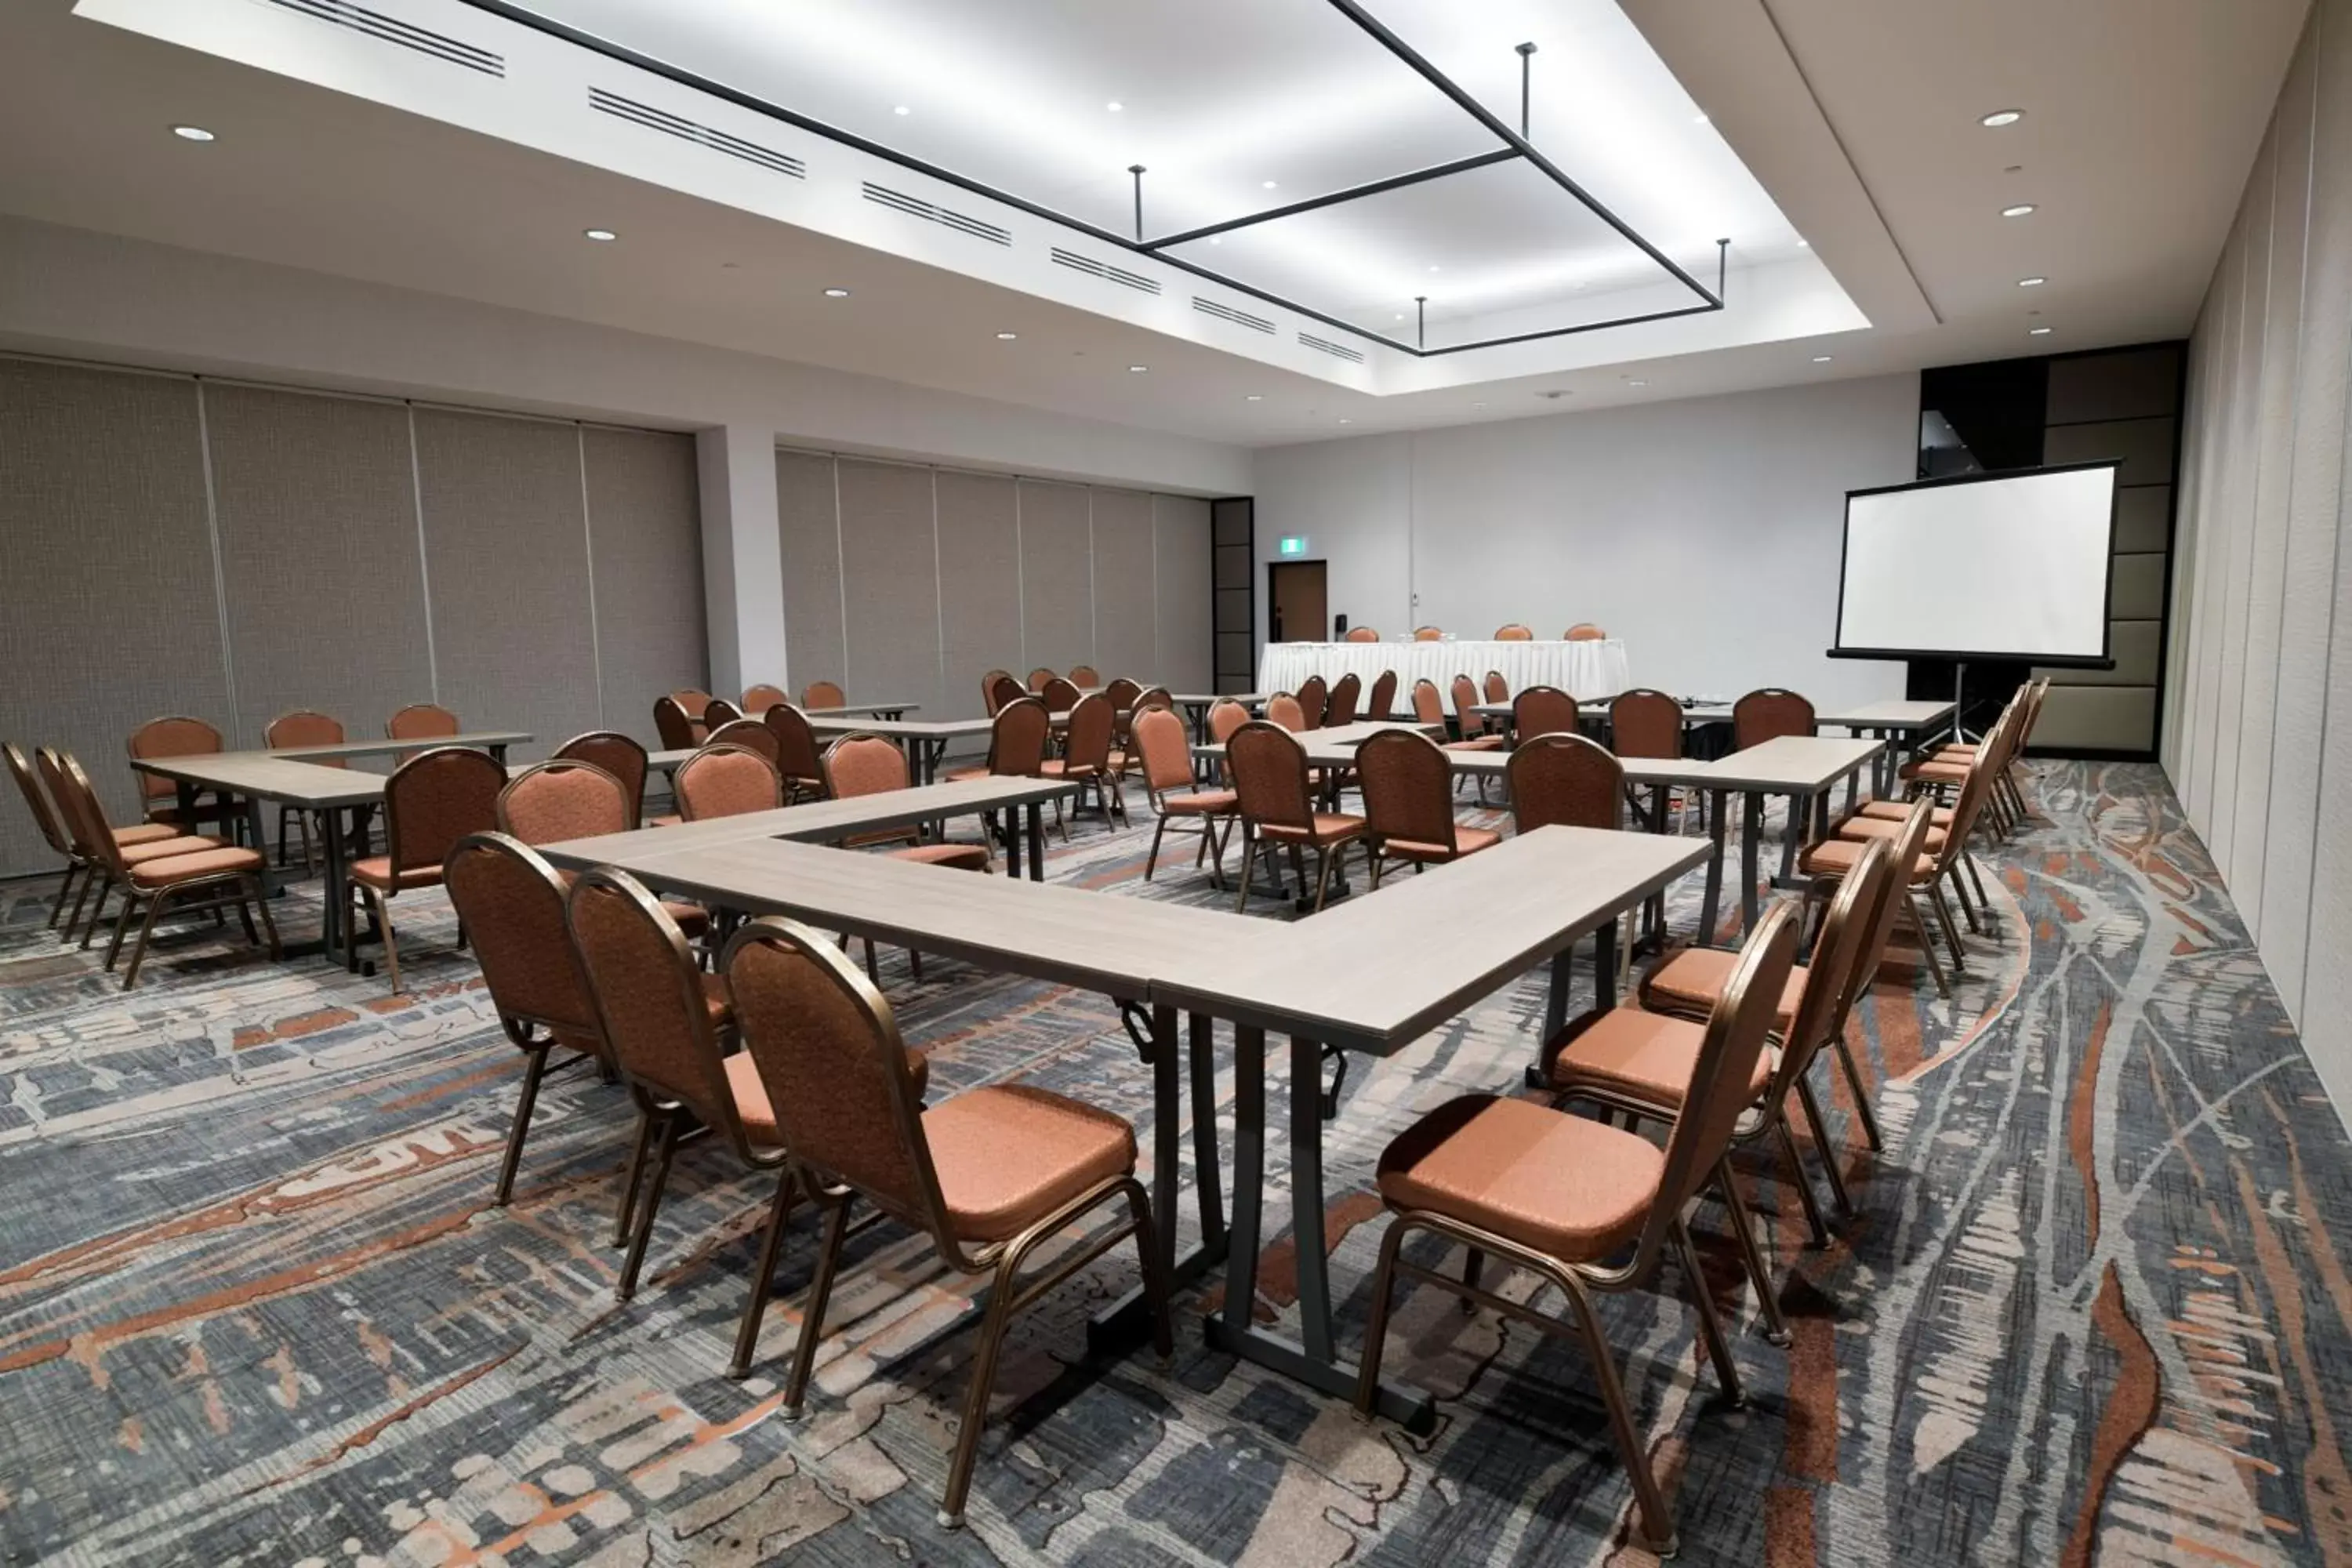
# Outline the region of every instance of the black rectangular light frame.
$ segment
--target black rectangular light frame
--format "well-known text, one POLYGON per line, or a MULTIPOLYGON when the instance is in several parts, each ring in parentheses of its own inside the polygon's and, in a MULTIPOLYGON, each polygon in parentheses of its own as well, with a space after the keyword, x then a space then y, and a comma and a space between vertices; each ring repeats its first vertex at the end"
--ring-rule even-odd
POLYGON ((1365 9, 1359 0, 1325 1, 1480 123, 1502 145, 1484 153, 1192 230, 1149 238, 1141 234, 1139 198, 1138 233, 1129 237, 1063 213, 540 13, 518 0, 464 0, 471 6, 1034 216, 1413 357, 1427 358, 1724 310, 1728 240, 1718 240, 1717 281, 1712 291, 1546 157, 1525 138, 1365 9), (1650 258, 1700 301, 1692 305, 1597 321, 1429 348, 1351 322, 1166 252, 1173 246, 1504 163, 1528 163, 1650 258))

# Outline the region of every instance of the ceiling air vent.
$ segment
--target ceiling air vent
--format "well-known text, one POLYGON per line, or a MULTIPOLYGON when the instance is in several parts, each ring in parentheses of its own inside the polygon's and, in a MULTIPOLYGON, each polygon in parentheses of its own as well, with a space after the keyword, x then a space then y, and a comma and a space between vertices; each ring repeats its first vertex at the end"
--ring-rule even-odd
POLYGON ((863 185, 865 199, 906 214, 1002 246, 1010 246, 1013 238, 1006 229, 915 196, 867 182, 863 185))
POLYGON ((502 79, 507 75, 504 56, 394 18, 346 0, 263 0, 268 5, 339 26, 450 63, 502 79))
POLYGON ((1161 292, 1161 284, 1153 279, 1102 262, 1095 258, 1058 247, 1053 247, 1050 254, 1053 263, 1141 292, 1157 296, 1161 292))
POLYGON ((1202 297, 1194 297, 1192 302, 1195 310, 1223 321, 1271 335, 1275 331, 1275 325, 1271 321, 1202 297))
POLYGON ((1303 332, 1297 333, 1297 340, 1300 344, 1356 363, 1363 363, 1366 359, 1364 352, 1303 332))
POLYGON ((806 178, 804 161, 593 86, 588 91, 591 109, 688 142, 694 142, 741 161, 795 178, 806 178))

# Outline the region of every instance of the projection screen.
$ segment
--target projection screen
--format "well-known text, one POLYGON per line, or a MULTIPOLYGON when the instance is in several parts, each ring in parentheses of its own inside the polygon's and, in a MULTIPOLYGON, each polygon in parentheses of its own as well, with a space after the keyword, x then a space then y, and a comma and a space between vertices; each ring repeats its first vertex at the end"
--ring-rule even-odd
POLYGON ((2108 644, 2109 574, 2118 462, 1956 478, 1848 493, 1835 657, 1887 658, 2029 659, 2041 664, 2102 666, 2111 663, 2108 644))

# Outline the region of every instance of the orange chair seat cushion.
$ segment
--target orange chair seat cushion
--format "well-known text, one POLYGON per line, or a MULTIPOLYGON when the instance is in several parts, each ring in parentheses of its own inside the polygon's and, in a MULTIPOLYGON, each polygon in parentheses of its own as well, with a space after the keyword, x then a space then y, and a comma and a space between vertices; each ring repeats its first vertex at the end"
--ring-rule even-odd
MULTIPOLYGON (((1906 819, 1913 806, 1908 803, 1886 800, 1874 800, 1863 803, 1857 811, 1861 816, 1898 822, 1906 819)), ((1936 806, 1931 808, 1930 824, 1936 828, 1948 828, 1956 818, 1956 808, 1936 806)))
POLYGON ((177 837, 177 830, 173 825, 163 822, 148 822, 129 826, 114 827, 110 829, 115 845, 123 847, 146 844, 177 837))
POLYGON ((1010 1083, 968 1090, 923 1111, 923 1126, 950 1222, 959 1237, 979 1243, 1007 1239, 1088 1189, 1133 1170, 1138 1152, 1130 1124, 1114 1114, 1030 1086, 1010 1083))
POLYGON ((681 816, 676 814, 655 816, 648 821, 647 826, 653 827, 663 827, 680 825, 683 820, 681 816))
MULTIPOLYGON (((1865 843, 1875 838, 1897 840, 1901 837, 1904 826, 1901 820, 1858 815, 1839 824, 1835 830, 1835 837, 1865 843)), ((1946 828, 1930 826, 1925 836, 1921 847, 1928 854, 1941 853, 1948 837, 1946 828)))
POLYGON ((1090 779, 1106 770, 1090 763, 1071 764, 1065 758, 1047 758, 1041 763, 1041 771, 1045 776, 1090 779))
POLYGON ((1964 783, 1972 767, 1969 763, 1927 761, 1905 764, 1900 771, 1900 776, 1906 780, 1921 779, 1935 782, 1964 783))
POLYGON ((985 846, 972 843, 930 843, 889 851, 889 858, 898 859, 977 871, 985 871, 990 864, 990 853, 985 846))
POLYGON ((1231 813, 1238 807, 1238 794, 1233 790, 1212 790, 1163 795, 1160 799, 1164 813, 1172 816, 1214 816, 1231 813))
MULTIPOLYGON (((735 1051, 722 1060, 737 1116, 750 1142, 771 1148, 782 1144, 771 1102, 752 1057, 747 1051, 735 1051)), ((928 1059, 922 1053, 910 1048, 905 1053, 919 1096, 928 1084, 928 1059)), ((718 981, 719 976, 705 976, 706 982, 718 981)))
POLYGON ((1505 743, 1505 737, 1498 735, 1484 735, 1443 743, 1444 750, 1489 751, 1501 749, 1505 743))
POLYGON ((991 776, 991 770, 985 765, 975 765, 951 769, 940 775, 942 782, 963 782, 991 776))
POLYGON ((1378 1161, 1377 1185, 1391 1208, 1426 1211, 1454 1218, 1570 1262, 1605 1258, 1636 1237, 1658 1193, 1664 1172, 1664 1152, 1643 1137, 1528 1101, 1472 1094, 1444 1104, 1391 1141, 1378 1161))
POLYGON ((1360 836, 1366 830, 1367 823, 1362 817, 1340 814, 1317 812, 1313 814, 1311 828, 1273 824, 1260 824, 1259 832, 1263 837, 1282 842, 1294 842, 1319 847, 1344 841, 1360 836))
MULTIPOLYGON (((660 907, 688 937, 701 935, 709 928, 709 913, 698 904, 661 899, 660 907)), ((562 887, 568 892, 578 878, 578 871, 556 868, 555 875, 562 887)))
MULTIPOLYGON (((1568 1044, 1554 1061, 1552 1079, 1555 1088, 1586 1087, 1608 1090, 1653 1105, 1678 1107, 1685 1096, 1706 1036, 1706 1025, 1686 1019, 1621 1006, 1607 1013, 1568 1044)), ((1770 1052, 1759 1052, 1749 1086, 1750 1096, 1760 1096, 1769 1085, 1773 1064, 1770 1052)))
POLYGON ((439 885, 443 879, 443 867, 437 864, 407 868, 395 871, 388 856, 375 856, 352 862, 348 873, 352 879, 382 890, 394 891, 439 885))
MULTIPOLYGON (((1653 969, 1641 984, 1640 996, 1643 1005, 1655 1010, 1704 1015, 1710 1011, 1729 982, 1738 957, 1738 950, 1699 947, 1681 950, 1653 969)), ((1775 1028, 1784 1036, 1791 1026, 1808 978, 1805 965, 1794 965, 1776 1007, 1775 1028)))
POLYGON ((1423 861, 1441 861, 1459 858, 1492 847, 1502 839, 1499 832, 1456 824, 1453 846, 1390 837, 1382 839, 1381 847, 1384 854, 1410 860, 1423 861))
MULTIPOLYGON (((1836 878, 1852 872, 1867 846, 1863 843, 1847 839, 1831 839, 1808 847, 1801 856, 1801 868, 1810 874, 1836 878)), ((1936 874, 1937 858, 1924 851, 1916 858, 1909 879, 1916 884, 1932 881, 1936 874)))
POLYGON ((244 873, 258 873, 264 866, 259 852, 245 847, 210 847, 182 854, 144 860, 129 868, 131 883, 144 889, 164 888, 193 880, 244 873))
POLYGON ((208 836, 192 836, 168 832, 163 836, 133 845, 119 846, 119 858, 128 867, 134 868, 144 862, 194 854, 223 847, 223 840, 208 836))

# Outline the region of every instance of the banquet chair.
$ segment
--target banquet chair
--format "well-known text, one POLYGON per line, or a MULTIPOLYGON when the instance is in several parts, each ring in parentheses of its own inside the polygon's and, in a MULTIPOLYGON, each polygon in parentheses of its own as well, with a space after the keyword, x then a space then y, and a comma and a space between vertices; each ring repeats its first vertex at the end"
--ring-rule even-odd
POLYGON ((1491 704, 1500 704, 1511 700, 1512 695, 1508 680, 1501 671, 1491 669, 1484 675, 1482 685, 1483 700, 1491 704))
POLYGON ((109 887, 119 883, 122 895, 103 965, 112 970, 134 915, 139 917, 138 934, 123 975, 122 990, 134 987, 157 921, 168 908, 188 914, 236 907, 249 942, 264 943, 253 922, 257 911, 272 960, 283 956, 262 877, 268 862, 261 849, 225 845, 214 838, 169 837, 128 847, 120 840, 78 759, 47 748, 39 752, 43 776, 84 855, 98 863, 104 878, 82 940, 85 949, 102 915, 109 887), (210 895, 201 903, 182 900, 197 894, 210 895))
POLYGON ((845 693, 840 684, 822 679, 809 684, 803 689, 800 704, 803 710, 811 710, 840 708, 846 703, 845 693))
POLYGON ((1157 821, 1144 874, 1146 881, 1151 879, 1165 835, 1172 822, 1182 821, 1198 825, 1190 829, 1202 838, 1194 864, 1209 863, 1213 885, 1222 891, 1223 839, 1219 824, 1230 825, 1239 799, 1233 789, 1200 790, 1196 785, 1183 721, 1169 708, 1151 708, 1136 714, 1131 735, 1150 809, 1157 821))
POLYGON ((1374 628, 1363 626, 1350 627, 1343 640, 1349 643, 1378 643, 1381 639, 1381 634, 1374 628))
POLYGON ((1253 858, 1257 848, 1288 847, 1295 873, 1304 881, 1303 848, 1313 847, 1319 856, 1314 910, 1323 909, 1333 861, 1351 844, 1363 843, 1369 826, 1361 816, 1318 811, 1304 748, 1294 734, 1278 723, 1260 721, 1241 725, 1227 742, 1237 797, 1236 810, 1243 830, 1244 864, 1236 912, 1245 909, 1252 885, 1253 858))
MULTIPOLYGON (((881 736, 854 733, 835 742, 824 755, 829 797, 843 800, 908 788, 911 779, 905 755, 895 742, 881 736)), ((841 842, 844 848, 891 844, 903 846, 888 850, 889 858, 986 874, 992 869, 992 856, 987 843, 926 842, 919 827, 905 827, 856 835, 841 842)), ((869 938, 866 942, 867 975, 878 979, 875 945, 869 938)), ((908 949, 909 971, 914 980, 921 980, 920 952, 908 949)))
MULTIPOLYGON (((1609 715, 1612 751, 1622 759, 1679 760, 1684 754, 1685 732, 1682 706, 1673 696, 1654 689, 1636 688, 1621 693, 1610 703, 1609 715)), ((1691 791, 1686 797, 1672 785, 1653 784, 1653 808, 1661 814, 1686 799, 1704 803, 1700 792, 1691 791)), ((1628 802, 1638 809, 1641 803, 1633 793, 1640 786, 1628 783, 1628 802)))
POLYGON ((1011 1316, 1132 1237, 1160 1357, 1173 1354, 1170 1311, 1149 1199, 1134 1174, 1138 1151, 1131 1125, 1113 1113, 1022 1083, 968 1089, 926 1110, 919 1057, 906 1046, 889 1005, 876 987, 814 931, 774 917, 749 923, 728 945, 726 965, 743 1043, 790 1163, 781 1178, 754 1282, 755 1296, 730 1373, 746 1371, 789 1203, 795 1184, 824 1212, 824 1235, 781 1401, 786 1422, 801 1420, 855 1195, 926 1237, 941 1262, 962 1275, 991 1275, 990 1289, 938 1516, 943 1528, 960 1527, 1011 1316), (1023 1284, 1022 1268, 1039 1249, 1051 1250, 1104 1206, 1125 1206, 1124 1220, 1059 1250, 1043 1275, 1023 1284))
POLYGON ((1332 686, 1322 721, 1322 727, 1337 728, 1351 724, 1356 721, 1357 706, 1361 691, 1361 679, 1356 672, 1346 673, 1332 686))
POLYGON ((1164 686, 1137 689, 1122 701, 1115 693, 1119 683, 1116 682, 1105 693, 1114 704, 1114 736, 1110 764, 1112 774, 1121 779, 1133 768, 1136 759, 1132 738, 1133 722, 1141 713, 1154 708, 1174 711, 1173 698, 1164 686))
POLYGON ((1811 701, 1798 693, 1785 689, 1768 688, 1752 690, 1738 700, 1733 708, 1733 749, 1741 751, 1772 739, 1811 735, 1815 729, 1815 710, 1811 701))
POLYGON ((1047 682, 1040 695, 1050 713, 1066 715, 1074 710, 1084 695, 1074 681, 1057 675, 1047 682))
POLYGON ((1387 721, 1392 717, 1399 679, 1395 669, 1382 669, 1375 679, 1371 687, 1369 700, 1361 716, 1368 721, 1387 721))
POLYGON ((787 805, 797 799, 824 799, 826 787, 821 756, 821 746, 806 714, 798 707, 788 702, 772 705, 761 718, 775 742, 774 762, 782 777, 787 805))
POLYGON ((1423 626, 1415 628, 1412 638, 1417 642, 1440 641, 1444 640, 1444 635, 1443 628, 1433 626, 1423 626))
POLYGON ((1569 627, 1563 635, 1563 641, 1590 641, 1605 640, 1607 635, 1604 629, 1591 623, 1579 623, 1569 627))
MULTIPOLYGON (((95 876, 98 867, 77 847, 76 837, 35 772, 33 763, 15 742, 0 743, 0 750, 44 841, 67 865, 52 903, 47 926, 56 929, 77 876, 95 876)), ((118 845, 127 847, 174 838, 178 833, 167 824, 144 822, 130 827, 110 828, 110 837, 118 845)))
POLYGON ((627 827, 634 828, 642 822, 644 799, 650 766, 646 748, 633 737, 616 731, 593 731, 572 738, 555 750, 551 760, 578 761, 593 764, 619 782, 626 794, 625 816, 627 827))
MULTIPOLYGON (((449 851, 466 835, 496 829, 498 797, 509 780, 504 767, 485 752, 463 747, 440 747, 418 752, 403 762, 384 782, 385 855, 355 859, 347 870, 355 904, 363 900, 383 944, 392 994, 401 994, 400 962, 389 904, 399 892, 439 885, 449 851)), ((467 944, 467 932, 461 921, 457 939, 460 948, 467 944)))
POLYGON ((1067 679, 1076 686, 1083 689, 1100 689, 1104 684, 1098 671, 1093 666, 1081 664, 1073 667, 1067 679))
POLYGON ((756 752, 781 769, 781 743, 774 731, 768 727, 762 719, 739 718, 711 726, 704 746, 733 745, 756 752))
POLYGON ((1489 847, 1501 840, 1498 832, 1460 825, 1454 816, 1450 763, 1443 748, 1426 737, 1406 729, 1374 733, 1358 748, 1355 771, 1360 784, 1367 829, 1371 888, 1377 891, 1389 858, 1411 863, 1417 873, 1428 864, 1444 864, 1489 847))
MULTIPOLYGON (((295 710, 280 715, 265 729, 265 748, 275 751, 294 747, 340 744, 347 739, 344 726, 331 716, 310 710, 295 710)), ((277 837, 278 864, 285 865, 289 840, 288 826, 290 820, 299 830, 305 870, 316 868, 316 855, 311 812, 282 802, 278 808, 277 837)), ((316 757, 306 759, 313 765, 345 768, 349 763, 341 757, 316 757)))
POLYGON ((1276 692, 1265 703, 1264 719, 1295 734, 1305 731, 1307 725, 1303 707, 1296 697, 1288 693, 1276 692))
POLYGON ((1076 680, 1075 673, 1072 678, 1074 686, 1083 687, 1100 685, 1102 694, 1113 706, 1115 712, 1130 710, 1145 689, 1140 682, 1125 676, 1115 678, 1106 685, 1098 682, 1084 682, 1076 680))
MULTIPOLYGON (((1065 779, 1080 786, 1072 802, 1072 816, 1084 802, 1086 789, 1092 786, 1107 824, 1126 817, 1121 782, 1112 767, 1113 711, 1108 700, 1099 693, 1077 699, 1068 711, 1062 755, 1043 761, 1042 776, 1065 779)), ((1067 822, 1064 824, 1065 841, 1068 840, 1067 822)), ((1058 681, 1049 693, 1067 683, 1058 681)), ((1050 694, 1045 700, 1050 708, 1053 699, 1050 694)))
POLYGON ((987 705, 989 716, 992 718, 1005 704, 1031 694, 1029 689, 1017 679, 1005 672, 998 672, 993 678, 990 687, 987 705))
MULTIPOLYGON (((49 801, 68 857, 68 877, 76 864, 84 871, 83 882, 66 918, 61 942, 72 942, 77 929, 82 931, 80 946, 86 951, 96 930, 97 915, 125 866, 216 847, 226 842, 216 837, 183 834, 167 823, 145 822, 128 827, 114 827, 108 822, 104 843, 94 836, 74 795, 75 784, 65 769, 69 757, 54 747, 36 747, 30 773, 49 801), (82 911, 94 889, 99 901, 87 926, 82 922, 82 911)), ((22 760, 17 752, 12 767, 22 760)))
POLYGON ((788 694, 777 686, 768 683, 758 683, 747 689, 743 693, 740 708, 746 717, 760 718, 769 707, 789 700, 788 694))
POLYGON ((1513 700, 1512 728, 1518 743, 1544 734, 1576 734, 1580 732, 1580 713, 1575 699, 1566 692, 1546 684, 1524 688, 1513 700))
MULTIPOLYGON (((385 739, 398 741, 428 741, 444 740, 457 735, 462 731, 458 716, 453 711, 436 703, 411 703, 395 711, 385 724, 385 739)), ((415 752, 399 753, 397 762, 404 763, 422 753, 415 752)))
POLYGON ((1514 749, 1505 769, 1517 834, 1554 824, 1601 829, 1622 828, 1623 767, 1612 753, 1580 734, 1554 732, 1537 736, 1514 749))
POLYGON ((690 822, 776 809, 782 805, 782 784, 777 765, 759 752, 737 744, 707 744, 677 767, 673 776, 673 791, 682 821, 690 822))
POLYGON ((653 712, 657 735, 664 750, 689 750, 700 742, 700 725, 675 695, 665 695, 655 701, 653 712))
POLYGON ((1003 703, 999 694, 999 682, 1012 679, 1008 672, 1000 668, 988 670, 980 678, 985 716, 993 718, 1003 703))
POLYGON ((745 716, 743 710, 736 704, 725 699, 714 697, 705 707, 702 716, 706 742, 716 731, 725 725, 741 721, 745 716))
MULTIPOLYGON (((1960 853, 1977 820, 1990 781, 1989 770, 1979 763, 1963 785, 1948 826, 1939 830, 1928 825, 1918 833, 1919 848, 1909 859, 1896 858, 1895 871, 1906 891, 1906 909, 1940 995, 1949 996, 1949 985, 1935 951, 1934 936, 1939 931, 1946 940, 1954 973, 1965 973, 1965 954, 1959 931, 1943 891, 1947 883, 1957 885, 1960 853), (1926 847, 1932 834, 1944 834, 1940 849, 1926 847)), ((1872 841, 1832 837, 1810 847, 1800 859, 1801 869, 1810 879, 1804 898, 1808 908, 1848 874, 1872 841)), ((1961 900, 1970 929, 1979 929, 1977 917, 1961 900)))
POLYGON ((1039 667, 1032 669, 1028 677, 1028 689, 1034 693, 1042 693, 1047 683, 1056 679, 1056 672, 1049 668, 1039 667))
POLYGON ((1530 627, 1523 624, 1511 623, 1497 628, 1492 640, 1504 641, 1534 641, 1534 635, 1530 627))
MULTIPOLYGON (((1671 1245, 1718 1384, 1735 1407, 1745 1401, 1739 1377, 1687 1227, 1685 1212, 1710 1181, 1730 1185, 1727 1153, 1733 1127, 1750 1099, 1755 1067, 1797 943, 1792 917, 1784 905, 1757 927, 1721 1005, 1712 1014, 1664 1151, 1635 1134, 1519 1099, 1475 1094, 1455 1099, 1426 1115, 1389 1143, 1376 1164, 1376 1186, 1391 1219, 1381 1245, 1356 1396, 1360 1413, 1374 1410, 1394 1282, 1401 1273, 1559 1337, 1580 1337, 1592 1364, 1615 1446, 1633 1488, 1643 1543, 1663 1557, 1677 1548, 1672 1517, 1619 1375, 1593 1296, 1637 1289, 1654 1279, 1671 1245), (1572 1313, 1566 1322, 1477 1287, 1475 1264, 1487 1253, 1532 1273, 1564 1295, 1572 1313), (1465 1246, 1473 1264, 1458 1280, 1402 1257, 1402 1243, 1418 1232, 1465 1246)), ((1734 1228, 1747 1231, 1734 1192, 1734 1228)))
MULTIPOLYGON (((132 770, 138 783, 145 822, 170 826, 183 833, 193 833, 206 821, 218 824, 233 834, 246 818, 243 806, 215 791, 198 790, 194 808, 184 819, 178 801, 178 787, 172 780, 132 770)), ((132 760, 152 760, 183 756, 217 754, 226 749, 221 732, 206 721, 188 716, 168 716, 147 721, 131 732, 126 746, 132 760)))
MULTIPOLYGON (((496 831, 530 847, 630 831, 636 826, 625 782, 591 762, 559 757, 533 765, 514 775, 499 795, 496 805, 496 831)), ((711 926, 708 912, 697 904, 664 900, 664 908, 689 937, 702 937, 711 926)), ((561 889, 568 889, 574 878, 571 872, 554 871, 561 889)), ((478 949, 479 931, 468 925, 478 949)))
POLYGON ((1310 730, 1323 727, 1328 704, 1328 685, 1320 674, 1308 676, 1294 695, 1299 706, 1304 727, 1310 730))
MULTIPOLYGON (((988 754, 982 765, 956 768, 945 773, 945 783, 991 776, 1041 778, 1051 737, 1051 715, 1044 701, 1012 683, 1011 692, 993 715, 988 754)), ((1015 830, 1009 823, 1000 831, 992 813, 983 814, 983 826, 992 842, 1015 830)), ((1053 803, 1057 824, 1062 818, 1061 797, 1055 796, 1053 803)))
POLYGON ((695 726, 695 733, 691 743, 698 743, 703 734, 702 717, 712 695, 698 689, 680 689, 669 694, 695 726))

